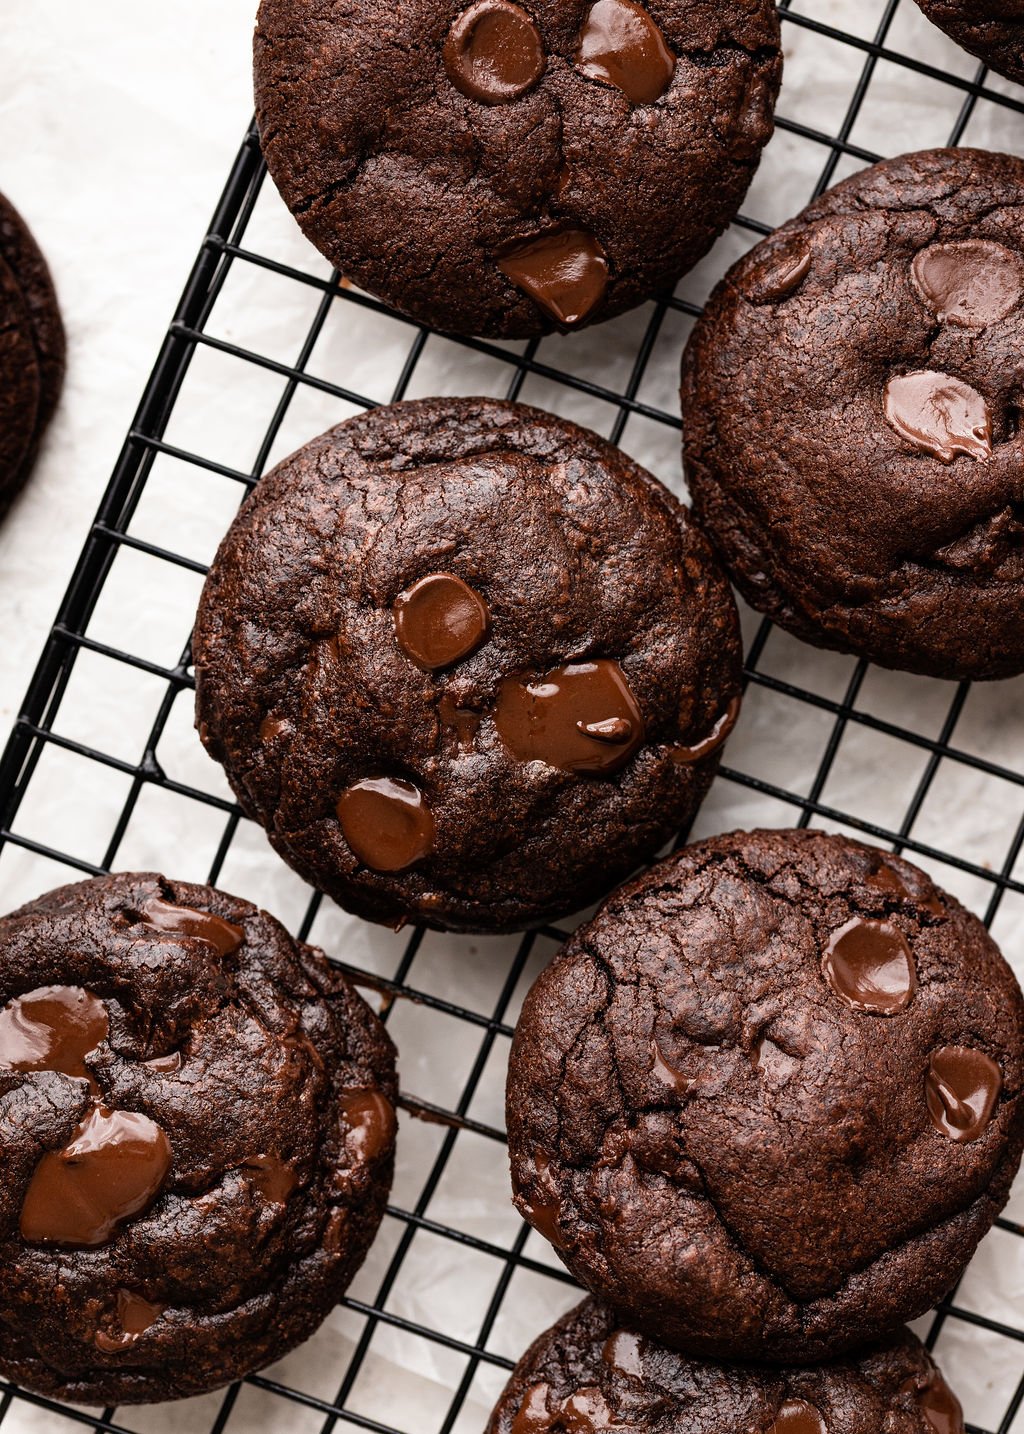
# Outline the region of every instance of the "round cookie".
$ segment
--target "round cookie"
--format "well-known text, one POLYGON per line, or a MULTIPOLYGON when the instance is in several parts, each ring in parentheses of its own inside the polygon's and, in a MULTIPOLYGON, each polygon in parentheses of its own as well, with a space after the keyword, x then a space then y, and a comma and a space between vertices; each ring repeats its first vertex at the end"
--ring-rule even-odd
POLYGON ((57 405, 63 382, 65 363, 65 337, 52 279, 44 258, 21 216, 4 196, 0 195, 0 412, 0 513, 4 510, 29 474, 39 443, 57 405))
POLYGON ((613 895, 538 979, 525 1004, 512 1048, 508 1086, 509 1143, 516 1204, 582 1283, 617 1309, 622 1320, 670 1346, 705 1357, 786 1363, 818 1361, 870 1343, 927 1310, 951 1288, 1006 1200, 1024 1143, 1024 1002, 1014 977, 980 922, 911 865, 889 854, 817 832, 767 831, 727 835, 685 849, 613 895))
POLYGON ((202 596, 194 639, 198 726, 207 751, 224 765, 240 802, 265 828, 276 850, 305 878, 359 915, 388 924, 412 918, 446 929, 514 930, 583 907, 627 874, 690 820, 709 785, 738 707, 740 656, 736 611, 727 583, 686 513, 660 484, 604 439, 538 410, 491 400, 434 400, 394 405, 350 420, 286 460, 258 485, 223 542, 202 596))
POLYGON ((293 941, 274 918, 224 893, 153 876, 124 874, 62 887, 0 921, 0 1140, 4 1173, 0 1194, 0 1372, 36 1392, 94 1406, 179 1398, 215 1388, 278 1358, 311 1334, 339 1299, 377 1232, 391 1183, 394 1151, 395 1050, 373 1013, 317 950, 293 941))
POLYGON ((917 0, 919 7, 931 21, 994 71, 1020 83, 1024 83, 1024 4, 1019 0, 917 0))
POLYGON ((958 1401, 920 1342, 906 1329, 890 1343, 864 1356, 823 1367, 777 1369, 723 1366, 686 1358, 622 1327, 609 1309, 589 1299, 540 1337, 518 1364, 487 1426, 487 1434, 592 1434, 605 1429, 641 1434, 754 1434, 943 1434, 964 1434, 963 1415, 958 1401))
POLYGON ((835 187, 741 260, 718 286, 688 345, 683 366, 685 457, 695 507, 748 602, 806 641, 863 656, 887 666, 948 678, 999 678, 1024 671, 1024 511, 1019 478, 1022 455, 1017 413, 1024 377, 1024 160, 980 151, 941 149, 886 161, 835 187))
POLYGON ((609 318, 669 287, 702 257, 737 212, 769 135, 781 72, 779 21, 769 0, 530 0, 525 6, 505 0, 401 0, 358 0, 340 9, 324 0, 261 0, 255 46, 256 112, 270 174, 310 240, 348 277, 412 317, 450 331, 500 337, 527 337, 609 318))

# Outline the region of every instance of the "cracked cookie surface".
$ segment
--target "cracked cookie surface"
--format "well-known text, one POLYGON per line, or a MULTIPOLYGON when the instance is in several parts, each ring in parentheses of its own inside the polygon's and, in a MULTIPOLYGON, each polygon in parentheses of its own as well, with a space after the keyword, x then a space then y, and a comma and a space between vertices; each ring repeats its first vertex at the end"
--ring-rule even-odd
POLYGON ((54 287, 47 264, 26 224, 10 202, 0 194, 0 422, 0 516, 28 476, 41 438, 56 408, 64 377, 65 339, 54 287))
POLYGON ((748 602, 806 641, 860 655, 884 665, 947 678, 1000 678, 1024 671, 1024 483, 1019 413, 1024 397, 1024 160, 973 150, 939 150, 888 160, 838 185, 741 260, 718 286, 689 343, 683 365, 684 452, 694 505, 748 602))
POLYGON ((1024 7, 1019 0, 917 0, 919 7, 932 22, 996 72, 1020 83, 1024 83, 1024 7))
POLYGON ((293 940, 273 917, 220 892, 147 874, 123 874, 58 889, 0 921, 0 1145, 5 1173, 0 1192, 0 1244, 4 1273, 0 1305, 0 1366, 5 1376, 40 1393, 97 1406, 177 1398, 213 1389, 278 1358, 312 1333, 340 1297, 376 1234, 391 1182, 394 1151, 395 1052, 373 1012, 318 951, 293 940))
POLYGON ((1024 1142, 1024 1003, 1016 981, 980 922, 911 865, 894 856, 822 833, 772 831, 724 836, 686 848, 616 894, 574 935, 528 996, 513 1044, 508 1085, 509 1141, 516 1206, 554 1245, 572 1273, 631 1325, 675 1348, 714 1358, 799 1362, 823 1359, 870 1342, 926 1310, 949 1290, 1006 1200, 1024 1142))
POLYGON ((798 1434, 945 1434, 964 1434, 961 1406, 920 1342, 907 1330, 873 1352, 824 1367, 777 1369, 722 1366, 684 1357, 622 1327, 613 1312, 589 1299, 540 1336, 517 1366, 491 1418, 486 1434, 588 1434, 599 1429, 634 1434, 798 1434))
POLYGON ((771 0, 535 0, 524 8, 507 0, 399 0, 391 5, 362 0, 340 7, 323 0, 262 0, 255 43, 256 104, 263 150, 277 186, 311 241, 353 281, 419 320, 453 332, 520 338, 612 317, 670 286, 702 256, 736 213, 770 134, 781 69, 779 22, 771 0))
POLYGON ((711 782, 739 701, 739 626, 731 592, 704 539, 669 491, 612 445, 571 423, 521 405, 469 399, 401 403, 348 421, 298 452, 260 482, 219 549, 200 606, 194 643, 199 731, 209 753, 223 763, 240 801, 265 827, 275 849, 309 881, 367 919, 393 923, 412 917, 446 929, 518 929, 586 905, 648 857, 692 816, 711 782))

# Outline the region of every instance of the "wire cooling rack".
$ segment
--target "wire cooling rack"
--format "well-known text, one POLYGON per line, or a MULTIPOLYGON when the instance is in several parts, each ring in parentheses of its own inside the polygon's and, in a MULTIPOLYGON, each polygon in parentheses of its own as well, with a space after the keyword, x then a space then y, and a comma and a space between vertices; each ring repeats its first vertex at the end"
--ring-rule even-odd
MULTIPOLYGON (((0 900, 4 909, 78 875, 118 868, 161 868, 181 879, 208 880, 275 910, 299 935, 322 944, 375 1000, 402 1050, 403 1112, 397 1182, 380 1237, 348 1296, 315 1338, 280 1364, 228 1391, 168 1407, 95 1411, 68 1408, 0 1384, 1 1434, 72 1429, 185 1434, 366 1430, 384 1434, 478 1434, 515 1358, 579 1294, 546 1245, 520 1222, 511 1206, 501 1124, 505 1055, 524 990, 566 933, 552 928, 516 939, 395 934, 357 922, 311 893, 272 856, 261 833, 243 818, 191 730, 192 686, 187 638, 203 573, 238 502, 269 464, 329 425, 376 402, 434 393, 494 393, 539 403, 604 431, 682 492, 675 388, 679 352, 703 296, 733 257, 827 186, 882 154, 949 142, 1018 150, 1024 142, 1023 92, 989 75, 927 24, 908 0, 782 0, 788 66, 777 132, 738 224, 675 295, 587 334, 520 344, 444 338, 399 317, 324 269, 267 185, 254 129, 246 135, 0 765, 0 900)), ((740 826, 814 824, 858 834, 911 856, 984 917, 1019 970, 1024 966, 1024 771, 1021 681, 971 689, 885 673, 833 654, 815 653, 746 613, 748 693, 745 714, 694 834, 740 826)), ((952 1300, 920 1325, 964 1402, 972 1431, 1024 1432, 1024 1226, 1004 1217, 986 1241, 952 1300)), ((1007 1214, 1024 1216, 1021 1187, 1007 1214)))

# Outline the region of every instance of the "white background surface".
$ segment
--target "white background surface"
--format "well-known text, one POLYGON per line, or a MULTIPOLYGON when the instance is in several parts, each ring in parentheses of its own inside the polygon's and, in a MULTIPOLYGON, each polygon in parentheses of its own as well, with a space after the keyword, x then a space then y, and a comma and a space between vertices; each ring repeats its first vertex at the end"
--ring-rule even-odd
MULTIPOLYGON (((70 337, 69 385, 37 472, 0 536, 0 740, 9 728, 251 111, 250 36, 255 0, 0 0, 5 63, 0 96, 0 186, 23 210, 53 264, 70 337)), ((180 446, 247 472, 284 381, 249 363, 199 351, 168 435, 180 446)), ((14 826, 17 833, 94 863, 103 860, 130 778, 48 745, 14 826)), ((162 666, 174 665, 186 639, 200 580, 165 563, 122 553, 88 632, 162 666)), ((349 1400, 349 1408, 414 1434, 434 1434, 462 1374, 461 1358, 436 1344, 382 1325, 349 1400)), ((1021 815, 1022 789, 944 758, 910 835, 990 870, 1000 867, 1021 815)), ((55 730, 129 764, 138 760, 164 692, 162 683, 114 662, 81 656, 55 730)), ((394 1314, 473 1343, 495 1281, 495 1264, 467 1248, 418 1237, 386 1306, 394 1314)), ((754 687, 727 756, 730 767, 796 793, 807 792, 834 725, 827 711, 754 687)), ((926 766, 928 751, 851 723, 820 797, 825 806, 897 829, 926 766)), ((175 460, 159 460, 130 531, 203 561, 210 557, 238 499, 238 486, 175 460)), ((164 867, 180 878, 204 880, 221 840, 225 814, 147 786, 114 856, 117 867, 164 867)), ((215 309, 209 330, 258 354, 291 360, 320 295, 239 263, 215 309)), ((946 141, 963 94, 882 62, 850 142, 886 154, 946 141)), ((464 1135, 425 1215, 479 1238, 509 1246, 518 1233, 503 1153, 492 1142, 464 1135)), ((404 1001, 392 1013, 405 1093, 452 1110, 478 1052, 480 1030, 404 1001)), ((309 370, 378 400, 388 398, 412 338, 410 327, 337 302, 309 370)), ((864 55, 788 25, 783 115, 834 134, 859 79, 864 55)), ((1020 1375, 1020 1345, 950 1319, 937 1353, 976 1425, 994 1430, 1020 1375)), ((491 1015, 516 941, 431 936, 419 948, 409 984, 491 1015)), ((1024 772, 1024 679, 973 689, 952 735, 958 749, 1024 772)), ((310 894, 243 822, 219 875, 223 888, 258 901, 296 929, 310 894)), ((822 147, 780 130, 744 208, 767 223, 780 223, 804 204, 826 158, 822 147)), ((1012 1326, 1024 1324, 1022 1241, 998 1230, 986 1240, 959 1293, 960 1306, 1012 1326)), ((936 738, 954 692, 951 685, 872 670, 856 698, 862 712, 936 738)), ((542 359, 616 387, 628 374, 647 315, 640 311, 586 335, 544 341, 542 359)), ((317 1336, 272 1373, 314 1397, 332 1400, 362 1324, 350 1309, 338 1308, 317 1336)), ((562 1284, 516 1275, 488 1346, 510 1360, 577 1295, 562 1284)), ((432 338, 419 364, 410 394, 504 392, 509 368, 432 338)), ((406 941, 322 905, 311 936, 329 951, 380 975, 393 976, 406 941)), ((856 664, 774 634, 760 669, 832 701, 841 701, 856 664)), ((194 737, 189 693, 182 693, 157 749, 165 771, 189 788, 227 798, 227 786, 194 737)), ((794 821, 800 807, 720 780, 702 811, 696 834, 794 821)), ((226 1434, 315 1434, 323 1417, 247 1385, 229 1419, 226 1434)), ((326 272, 266 185, 246 240, 256 250, 301 270, 326 272)), ((977 67, 902 0, 888 43, 945 71, 970 77, 977 67)), ((403 1116, 394 1204, 414 1208, 444 1132, 403 1116)), ((120 1412, 118 1423, 141 1434, 207 1434, 223 1396, 215 1394, 180 1406, 120 1412)), ((76 874, 11 843, 3 852, 0 911, 76 874)), ((639 395, 643 401, 673 412, 685 323, 667 320, 639 395)), ((338 400, 301 386, 274 449, 276 457, 347 414, 338 400)), ((632 418, 622 444, 678 490, 681 482, 676 431, 632 418)), ((559 383, 528 379, 522 397, 608 432, 616 410, 559 383)), ((964 142, 1024 152, 1024 117, 984 102, 975 108, 964 142)), ((795 0, 795 8, 871 37, 883 0, 795 0)), ((501 1125, 505 1044, 497 1041, 468 1114, 501 1125)), ((479 1371, 455 1431, 479 1434, 504 1376, 491 1366, 479 1371)), ((372 1302, 403 1227, 390 1217, 351 1293, 372 1302)), ((750 239, 735 229, 679 290, 697 301, 750 239)), ((985 912, 992 884, 927 858, 920 863, 977 912, 985 912)), ((993 931, 1024 973, 1024 898, 1006 896, 993 931)), ((71 1424, 19 1401, 4 1420, 3 1434, 70 1434, 71 1424)), ((555 1258, 534 1234, 526 1252, 542 1263, 555 1258)), ((555 949, 539 941, 528 975, 555 949)), ((1024 1184, 1007 1214, 1024 1219, 1024 1184)), ((836 178, 860 166, 844 158, 836 178)), ((513 1020, 525 981, 505 1014, 513 1020)))
POLYGON ((34 0, 0 0, 3 80, 0 84, 0 189, 17 205, 31 226, 53 269, 69 338, 68 378, 63 400, 33 478, 0 532, 0 744, 6 737, 130 421, 252 108, 250 43, 256 0, 34 0))

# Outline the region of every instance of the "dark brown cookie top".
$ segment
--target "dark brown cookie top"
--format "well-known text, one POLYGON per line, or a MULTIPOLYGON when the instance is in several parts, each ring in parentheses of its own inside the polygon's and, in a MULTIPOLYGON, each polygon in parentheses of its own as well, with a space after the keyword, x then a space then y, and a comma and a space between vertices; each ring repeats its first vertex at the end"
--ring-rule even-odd
POLYGON ((509 1138, 516 1204, 580 1280, 636 1326, 673 1347, 714 1358, 812 1362, 867 1343, 928 1309, 955 1281, 1007 1197, 1024 1141, 1024 1002, 1014 977, 980 922, 906 861, 842 839, 811 832, 767 831, 721 837, 686 849, 614 895, 575 935, 529 993, 513 1046, 508 1083, 509 1138))
POLYGON ((1024 159, 970 150, 939 150, 886 161, 837 186, 741 260, 718 287, 686 350, 683 377, 685 455, 694 503, 748 601, 805 640, 862 655, 885 665, 946 677, 994 678, 1024 671, 1024 517, 1018 413, 1024 377, 1024 159))
POLYGON ((282 856, 313 883, 361 916, 392 923, 411 916, 442 927, 486 930, 521 927, 585 905, 651 854, 691 816, 706 790, 737 708, 740 662, 735 603, 702 538, 667 489, 598 436, 538 410, 491 400, 432 400, 384 408, 349 421, 292 456, 259 484, 222 544, 203 595, 194 640, 200 736, 282 856))
POLYGON ((34 1390, 92 1404, 150 1401, 209 1390, 278 1357, 311 1333, 342 1293, 376 1233, 390 1185, 394 1150, 395 1050, 370 1010, 318 951, 293 941, 275 919, 224 893, 148 875, 118 875, 60 889, 0 920, 0 1142, 5 1177, 0 1188, 0 1255, 5 1273, 0 1300, 0 1370, 34 1390))
POLYGON ((701 257, 737 211, 770 131, 781 69, 779 22, 771 0, 532 0, 524 6, 505 0, 356 1, 340 9, 326 0, 262 0, 255 43, 256 102, 263 147, 272 176, 309 238, 354 281, 416 318, 453 331, 509 337, 534 335, 613 316, 671 284, 701 257))
POLYGON ((682 1356, 622 1327, 612 1311, 589 1299, 539 1338, 519 1363, 493 1414, 486 1434, 594 1434, 604 1430, 635 1434, 831 1434, 963 1434, 964 1424, 959 1402, 919 1341, 907 1330, 871 1353, 823 1367, 772 1369, 709 1364, 682 1356))
POLYGON ((1024 9, 1019 0, 916 0, 920 8, 931 21, 996 72, 1024 84, 1024 9))

